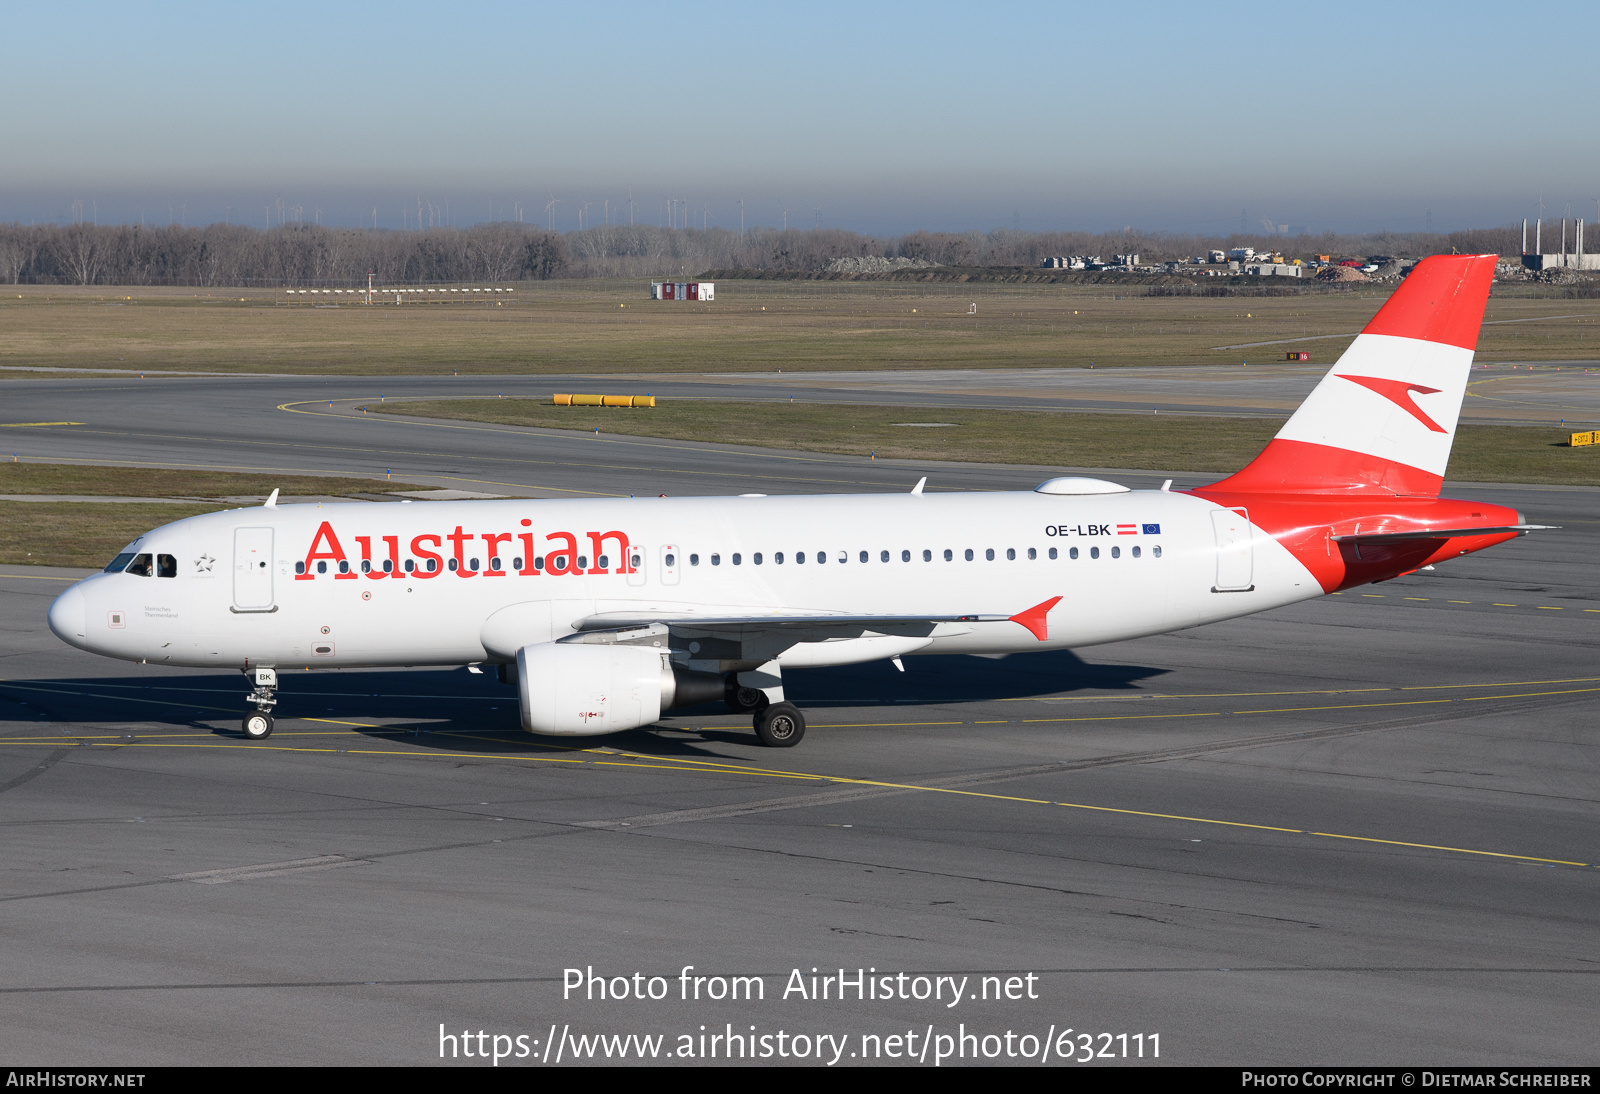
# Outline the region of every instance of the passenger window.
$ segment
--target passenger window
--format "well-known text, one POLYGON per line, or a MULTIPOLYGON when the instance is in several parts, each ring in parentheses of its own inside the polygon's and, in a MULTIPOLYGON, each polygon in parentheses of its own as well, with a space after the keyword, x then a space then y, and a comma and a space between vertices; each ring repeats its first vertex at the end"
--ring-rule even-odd
POLYGON ((826 551, 818 551, 816 554, 816 561, 818 564, 822 564, 826 562, 826 551))
POLYGON ((340 574, 345 574, 350 572, 349 562, 341 559, 338 565, 340 574))
MULTIPOLYGON (((588 560, 587 556, 578 556, 577 561, 577 570, 583 570, 588 569, 588 560)), ((476 566, 473 567, 475 570, 476 566)))
POLYGON ((692 553, 689 557, 690 565, 693 567, 697 567, 700 561, 698 553, 692 553))
POLYGON ((784 554, 781 552, 777 552, 773 555, 775 564, 782 564, 784 561, 784 554))
MULTIPOLYGON (((1049 559, 1054 560, 1058 558, 1057 548, 1053 547, 1048 549, 1048 555, 1049 559)), ((1030 552, 1030 557, 1032 557, 1031 550, 1030 552)))
POLYGON ((361 573, 370 573, 372 569, 370 560, 363 560, 361 563, 361 573))
POLYGON ((453 572, 457 571, 459 567, 457 560, 451 557, 446 564, 448 569, 453 572))
MULTIPOLYGON (((664 563, 666 567, 671 568, 676 565, 676 557, 675 553, 669 552, 664 557, 664 563)), ((639 556, 634 556, 634 564, 636 569, 640 560, 639 556)))
POLYGON ((1153 557, 1158 558, 1162 557, 1162 548, 1159 544, 1152 548, 1153 557))
POLYGON ((429 572, 436 572, 438 567, 438 560, 435 558, 429 558, 427 561, 426 567, 429 572))
MULTIPOLYGON (((408 574, 415 572, 415 560, 411 559, 406 559, 404 563, 404 569, 408 574)), ((303 569, 303 565, 297 563, 297 572, 303 569)))
POLYGON ((537 571, 542 571, 545 566, 545 559, 543 556, 539 556, 534 559, 534 569, 537 571))
POLYGON ((319 560, 317 563, 317 574, 325 574, 327 571, 327 564, 325 560, 319 560))
POLYGON ((994 549, 990 548, 985 550, 985 558, 989 561, 993 561, 995 557, 994 549))
POLYGON ((469 566, 472 571, 478 571, 480 568, 480 561, 476 558, 469 559, 469 566))
POLYGON ((1110 550, 1112 559, 1120 558, 1121 553, 1119 546, 1113 546, 1110 550))
POLYGON ((489 559, 489 571, 500 571, 502 568, 502 560, 497 557, 489 559))
POLYGON ((1100 553, 1099 548, 1096 546, 1090 548, 1090 559, 1098 559, 1100 553))
POLYGON ((909 562, 911 559, 911 554, 909 550, 902 550, 901 557, 902 562, 909 562))
POLYGON ((795 560, 796 564, 803 564, 806 559, 805 552, 795 552, 795 560))
POLYGON ((1037 549, 1029 547, 1027 554, 1027 558, 1030 560, 1037 560, 1037 549))
POLYGON ((763 561, 763 555, 759 552, 753 553, 753 563, 756 565, 762 565, 763 561))
POLYGON ((864 550, 859 552, 859 561, 866 564, 869 560, 869 553, 864 550))
POLYGON ((175 578, 177 571, 177 561, 175 556, 170 554, 157 554, 157 576, 161 578, 175 578))
POLYGON ((1009 547, 1006 552, 1006 556, 1007 560, 1015 560, 1016 554, 1015 550, 1009 547))
POLYGON ((721 558, 719 553, 713 553, 710 557, 710 564, 713 566, 719 566, 720 564, 721 558))
POLYGON ((951 549, 945 549, 943 553, 944 560, 948 562, 953 560, 953 554, 951 549))
POLYGON ((394 568, 394 564, 392 560, 387 559, 383 561, 382 568, 384 573, 392 573, 394 568))
POLYGON ((731 557, 732 564, 736 566, 741 565, 742 559, 742 555, 739 553, 734 553, 731 557))
POLYGON ((1131 555, 1133 558, 1137 558, 1141 557, 1141 548, 1138 546, 1134 546, 1131 550, 1131 555))
POLYGON ((519 571, 523 569, 523 559, 519 557, 512 559, 512 569, 519 571))
POLYGON ((890 560, 890 553, 886 550, 880 551, 880 561, 887 564, 890 560))
POLYGON ((922 553, 922 557, 924 562, 932 561, 932 550, 924 549, 922 553))
POLYGON ((1076 546, 1069 549, 1069 558, 1076 560, 1079 556, 1079 550, 1076 546))

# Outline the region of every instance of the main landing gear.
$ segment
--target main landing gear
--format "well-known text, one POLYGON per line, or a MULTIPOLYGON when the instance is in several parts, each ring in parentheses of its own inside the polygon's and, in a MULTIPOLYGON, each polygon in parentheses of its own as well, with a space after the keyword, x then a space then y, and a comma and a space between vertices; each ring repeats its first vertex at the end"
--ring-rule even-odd
POLYGON ((775 661, 766 663, 756 670, 734 674, 728 679, 724 702, 736 713, 753 712, 753 725, 759 740, 768 747, 792 747, 800 742, 805 733, 806 721, 798 708, 784 699, 780 666, 775 661))
POLYGON ((254 690, 246 696, 247 701, 255 704, 256 710, 246 715, 242 721, 241 728, 245 737, 252 740, 263 740, 271 735, 273 727, 272 710, 276 703, 275 693, 277 684, 276 670, 271 668, 244 669, 255 685, 254 690))
POLYGON ((804 736, 806 725, 803 715, 792 703, 781 702, 766 706, 755 715, 754 726, 757 736, 763 744, 769 747, 791 747, 799 743, 804 736))

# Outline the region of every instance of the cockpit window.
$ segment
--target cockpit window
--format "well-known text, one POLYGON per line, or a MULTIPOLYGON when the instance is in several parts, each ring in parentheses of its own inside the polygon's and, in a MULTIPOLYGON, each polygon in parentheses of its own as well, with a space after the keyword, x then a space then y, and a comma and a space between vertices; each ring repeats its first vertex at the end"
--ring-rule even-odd
POLYGON ((117 555, 105 568, 103 572, 108 573, 119 573, 125 570, 130 561, 135 557, 135 552, 125 552, 117 555))
POLYGON ((139 576, 148 577, 152 575, 152 555, 148 553, 141 553, 136 555, 127 567, 125 572, 139 576))
POLYGON ((175 578, 177 574, 177 561, 175 556, 170 554, 157 554, 157 576, 161 578, 175 578))

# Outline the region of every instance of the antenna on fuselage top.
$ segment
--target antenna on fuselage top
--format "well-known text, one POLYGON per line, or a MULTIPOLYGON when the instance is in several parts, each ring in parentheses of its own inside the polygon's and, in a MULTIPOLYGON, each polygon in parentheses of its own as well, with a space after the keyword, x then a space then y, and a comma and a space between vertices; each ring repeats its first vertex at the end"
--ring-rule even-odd
POLYGON ((275 508, 279 494, 279 489, 275 488, 265 502, 263 507, 271 508, 275 508))
POLYGON ((910 492, 914 496, 922 496, 924 486, 927 481, 927 477, 923 476, 910 492))

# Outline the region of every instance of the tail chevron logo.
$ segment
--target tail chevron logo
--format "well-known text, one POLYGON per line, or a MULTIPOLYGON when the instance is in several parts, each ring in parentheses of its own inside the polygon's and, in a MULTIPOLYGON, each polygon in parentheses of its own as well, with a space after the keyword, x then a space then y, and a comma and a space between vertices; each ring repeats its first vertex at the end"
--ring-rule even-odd
POLYGON ((1343 374, 1341 378, 1354 382, 1373 391, 1399 406, 1432 431, 1442 433, 1448 432, 1419 408, 1411 397, 1411 393, 1426 394, 1439 393, 1439 389, 1399 380, 1343 374))

